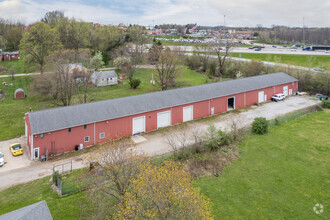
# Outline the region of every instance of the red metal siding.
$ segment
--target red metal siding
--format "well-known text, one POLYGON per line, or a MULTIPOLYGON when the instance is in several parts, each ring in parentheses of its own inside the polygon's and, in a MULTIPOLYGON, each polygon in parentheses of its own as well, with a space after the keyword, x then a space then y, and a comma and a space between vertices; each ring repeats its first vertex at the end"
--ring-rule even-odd
MULTIPOLYGON (((183 108, 189 106, 193 105, 193 119, 197 119, 211 115, 211 107, 214 107, 214 113, 217 114, 222 113, 227 111, 227 102, 228 98, 235 97, 235 109, 242 108, 246 106, 252 105, 258 102, 258 92, 263 90, 267 97, 267 101, 276 93, 283 93, 283 86, 287 86, 295 92, 297 91, 297 82, 266 88, 232 95, 198 102, 144 113, 105 121, 88 124, 86 130, 83 126, 71 127, 71 133, 66 129, 45 133, 44 138, 40 139, 40 134, 33 136, 33 147, 35 148, 40 147, 40 155, 45 154, 45 150, 47 147, 49 153, 59 154, 60 153, 74 150, 75 145, 79 145, 82 143, 85 147, 107 141, 111 139, 115 139, 132 135, 133 118, 138 117, 145 116, 146 132, 158 129, 157 128, 157 113, 171 110, 171 125, 182 123, 183 119, 183 108), (105 139, 100 139, 100 133, 105 132, 105 139), (84 137, 90 136, 89 142, 84 142, 84 137), (52 147, 52 141, 55 146, 55 151, 52 147), (95 133, 95 140, 94 137, 94 131, 95 133)), ((30 124, 28 114, 26 116, 26 121, 28 128, 28 135, 31 134, 30 124)), ((31 141, 28 136, 28 146, 30 146, 31 141)))

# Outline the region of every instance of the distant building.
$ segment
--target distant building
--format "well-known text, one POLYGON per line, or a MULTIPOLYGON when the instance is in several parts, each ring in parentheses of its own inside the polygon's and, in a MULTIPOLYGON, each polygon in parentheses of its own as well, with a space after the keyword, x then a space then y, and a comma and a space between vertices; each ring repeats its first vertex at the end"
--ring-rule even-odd
POLYGON ((51 220, 53 219, 46 203, 44 199, 43 201, 38 202, 33 204, 16 210, 5 214, 0 216, 0 220, 47 220, 51 220))
POLYGON ((118 77, 115 71, 102 71, 98 72, 94 72, 91 77, 92 81, 93 84, 99 87, 99 86, 103 86, 116 85, 118 84, 118 77))
POLYGON ((19 51, 9 52, 2 52, 2 49, 0 52, 0 61, 3 61, 16 60, 20 59, 19 55, 19 51))

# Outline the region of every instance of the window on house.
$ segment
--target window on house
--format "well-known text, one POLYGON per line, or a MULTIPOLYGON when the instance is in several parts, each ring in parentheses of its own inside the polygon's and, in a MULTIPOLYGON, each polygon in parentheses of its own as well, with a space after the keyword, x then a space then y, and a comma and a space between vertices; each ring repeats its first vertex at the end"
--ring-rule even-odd
POLYGON ((99 138, 102 139, 106 138, 105 137, 105 133, 103 132, 99 134, 99 138))
POLYGON ((68 128, 68 132, 70 133, 71 132, 71 128, 68 128))
POLYGON ((88 136, 86 137, 84 137, 84 142, 89 142, 89 138, 91 137, 88 136))
POLYGON ((44 138, 44 134, 40 134, 40 137, 41 139, 44 138))
POLYGON ((84 125, 84 129, 87 129, 87 125, 84 125))

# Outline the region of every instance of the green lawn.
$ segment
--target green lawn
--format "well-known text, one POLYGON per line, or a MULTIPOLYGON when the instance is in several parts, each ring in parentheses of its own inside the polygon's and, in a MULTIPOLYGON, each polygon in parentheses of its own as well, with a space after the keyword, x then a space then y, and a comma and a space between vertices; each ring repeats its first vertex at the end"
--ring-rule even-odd
POLYGON ((241 58, 257 60, 264 61, 274 62, 287 64, 301 66, 315 68, 313 67, 318 67, 330 70, 330 56, 326 55, 303 55, 281 54, 273 54, 251 53, 232 53, 233 58, 234 57, 239 57, 239 54, 241 54, 241 58))
MULTIPOLYGON (((53 219, 79 219, 79 214, 80 207, 84 202, 84 192, 79 193, 65 197, 60 198, 50 187, 51 183, 49 181, 50 177, 46 177, 44 178, 15 186, 0 192, 0 215, 23 207, 40 201, 45 200, 52 215, 53 219)), ((71 176, 75 176, 80 171, 74 171, 71 176)))
MULTIPOLYGON (((60 106, 60 103, 56 103, 52 99, 39 96, 34 96, 30 93, 28 88, 33 79, 31 76, 22 76, 21 77, 17 77, 13 80, 10 78, 0 78, 0 89, 6 91, 7 95, 5 100, 0 100, 0 141, 12 138, 24 134, 24 114, 29 111, 31 106, 33 111, 60 106), (23 100, 14 100, 13 98, 15 89, 22 88, 26 91, 27 98, 23 100), (6 87, 2 85, 2 82, 8 82, 10 85, 6 87)), ((94 99, 96 101, 127 96, 146 93, 154 91, 159 91, 160 87, 156 84, 153 89, 150 83, 152 73, 154 73, 154 77, 156 77, 156 70, 152 69, 138 69, 134 77, 141 80, 141 84, 137 90, 131 90, 128 84, 128 80, 124 80, 124 84, 112 86, 93 88, 88 89, 88 100, 94 99)), ((182 67, 179 72, 181 74, 177 78, 177 86, 182 87, 203 84, 210 81, 205 76, 191 70, 186 67, 182 67)), ((79 103, 78 97, 74 97, 73 104, 79 103)))
POLYGON ((20 60, 18 60, 4 61, 0 62, 0 66, 2 66, 6 68, 8 70, 5 72, 0 73, 0 75, 5 75, 9 74, 8 71, 13 65, 16 69, 16 74, 25 73, 35 72, 33 71, 34 67, 33 66, 29 67, 25 66, 24 65, 22 58, 22 56, 20 60))
POLYGON ((319 112, 282 124, 271 129, 267 135, 251 135, 239 144, 241 155, 240 159, 228 166, 220 177, 204 177, 197 180, 193 183, 201 189, 202 193, 209 197, 213 206, 213 212, 216 219, 329 219, 329 173, 330 167, 329 163, 330 153, 330 111, 319 112), (321 203, 324 207, 324 213, 318 216, 314 213, 313 208, 316 203, 321 203))

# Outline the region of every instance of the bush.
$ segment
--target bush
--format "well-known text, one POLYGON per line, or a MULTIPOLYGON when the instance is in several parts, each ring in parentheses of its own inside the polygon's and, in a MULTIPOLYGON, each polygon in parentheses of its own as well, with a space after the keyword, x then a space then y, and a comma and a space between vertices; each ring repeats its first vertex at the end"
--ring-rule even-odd
POLYGON ((223 146, 229 144, 229 138, 227 134, 220 129, 218 130, 213 126, 215 125, 210 125, 204 137, 205 145, 212 150, 218 149, 223 146))
POLYGON ((58 184, 58 180, 62 180, 62 178, 61 174, 57 171, 55 173, 54 171, 52 176, 53 184, 54 182, 57 187, 59 183, 58 184))
POLYGON ((324 109, 325 108, 330 108, 330 100, 323 100, 324 109))
POLYGON ((140 85, 141 81, 138 79, 132 79, 129 83, 131 88, 134 89, 135 89, 140 85))
POLYGON ((269 122, 265 119, 267 118, 262 117, 259 117, 255 118, 252 124, 252 131, 257 134, 264 134, 268 132, 268 128, 269 122))

